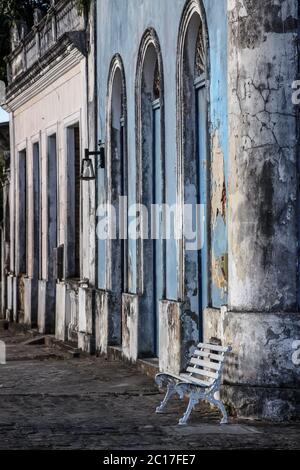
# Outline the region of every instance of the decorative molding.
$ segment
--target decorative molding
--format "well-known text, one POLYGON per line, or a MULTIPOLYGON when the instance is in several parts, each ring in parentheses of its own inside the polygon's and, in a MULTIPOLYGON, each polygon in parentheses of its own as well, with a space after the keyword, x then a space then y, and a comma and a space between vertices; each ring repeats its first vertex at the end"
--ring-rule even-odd
POLYGON ((7 57, 8 69, 8 77, 10 84, 21 75, 28 70, 46 54, 66 33, 78 32, 85 29, 85 25, 83 16, 79 15, 76 7, 75 0, 64 0, 56 1, 54 0, 44 17, 40 18, 36 9, 34 25, 27 35, 26 29, 21 21, 21 34, 15 26, 11 39, 12 47, 12 53, 7 57))
POLYGON ((82 54, 72 43, 68 42, 68 47, 63 47, 65 49, 61 55, 57 56, 53 55, 53 59, 47 66, 43 67, 42 60, 37 71, 35 70, 28 76, 27 72, 21 79, 17 88, 16 81, 13 87, 8 87, 6 99, 6 103, 2 107, 9 112, 17 110, 21 106, 44 90, 74 67, 79 64, 84 57, 82 54))
POLYGON ((202 22, 201 22, 198 33, 196 46, 195 63, 195 77, 201 77, 206 71, 206 50, 203 32, 203 26, 202 22))

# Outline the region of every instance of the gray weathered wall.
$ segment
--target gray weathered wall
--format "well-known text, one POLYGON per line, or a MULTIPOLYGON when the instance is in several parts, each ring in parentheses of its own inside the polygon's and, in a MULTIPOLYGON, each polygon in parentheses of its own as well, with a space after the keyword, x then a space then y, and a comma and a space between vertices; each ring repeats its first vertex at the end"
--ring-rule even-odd
POLYGON ((229 132, 231 137, 229 147, 229 257, 229 309, 240 311, 295 311, 298 307, 298 264, 297 151, 296 111, 292 103, 292 83, 297 75, 297 28, 298 4, 296 0, 277 1, 269 0, 263 2, 230 0, 229 5, 229 36, 228 40, 229 58, 229 132))
MULTIPOLYGON (((166 203, 175 204, 177 200, 176 190, 177 172, 177 133, 176 106, 176 80, 177 50, 180 21, 186 2, 182 0, 103 0, 97 3, 98 59, 97 86, 98 92, 98 129, 99 137, 106 141, 105 120, 107 101, 107 87, 109 67, 112 58, 117 52, 121 56, 124 64, 127 93, 129 189, 128 200, 129 205, 136 202, 136 125, 135 82, 139 47, 143 34, 148 27, 153 27, 157 34, 161 49, 164 74, 165 121, 166 203)), ((209 85, 210 119, 209 123, 214 151, 214 170, 211 183, 213 190, 213 210, 212 219, 213 255, 212 297, 214 306, 218 307, 227 302, 227 278, 224 266, 227 262, 227 244, 226 211, 222 210, 222 190, 227 187, 227 85, 225 77, 227 76, 227 52, 226 43, 227 39, 226 0, 205 0, 203 4, 208 26, 210 75, 209 85)), ((177 243, 171 239, 167 244, 166 281, 166 298, 177 300, 179 295, 178 280, 178 258, 177 243)), ((137 249, 135 241, 131 240, 129 244, 129 271, 128 282, 129 292, 134 293, 138 292, 137 265, 137 249)), ((98 241, 98 287, 103 289, 108 288, 105 269, 106 249, 105 242, 98 241)), ((106 200, 105 170, 100 170, 98 177, 98 204, 106 200)), ((198 6, 202 6, 202 2, 194 1, 198 6)))

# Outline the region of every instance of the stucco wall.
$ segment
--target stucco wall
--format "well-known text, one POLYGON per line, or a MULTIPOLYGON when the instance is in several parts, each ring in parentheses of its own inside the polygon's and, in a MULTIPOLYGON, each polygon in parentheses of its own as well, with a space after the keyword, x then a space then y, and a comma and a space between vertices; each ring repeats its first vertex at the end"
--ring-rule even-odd
MULTIPOLYGON (((108 75, 110 62, 114 54, 119 53, 123 59, 127 89, 129 187, 128 201, 129 205, 136 202, 136 183, 135 86, 138 51, 144 31, 149 27, 153 27, 157 33, 161 49, 164 73, 165 124, 166 200, 167 204, 176 204, 177 140, 176 99, 176 68, 179 27, 185 4, 185 0, 154 0, 150 1, 132 0, 104 0, 97 3, 98 39, 98 129, 99 137, 105 140, 105 117, 108 75)), ((227 184, 226 170, 227 162, 227 87, 226 83, 227 69, 227 0, 204 0, 204 4, 209 32, 209 45, 210 78, 209 85, 210 115, 210 127, 215 154, 216 170, 211 182, 216 198, 212 223, 214 256, 212 264, 214 270, 212 291, 213 305, 217 307, 227 302, 227 280, 223 277, 222 263, 227 262, 226 210, 222 212, 219 206, 223 204, 217 200, 225 182, 225 193, 227 184)), ((178 255, 176 241, 170 239, 167 243, 166 283, 166 298, 175 300, 178 298, 178 255)), ((129 292, 136 293, 138 286, 136 267, 136 244, 132 239, 129 243, 129 292)), ((105 276, 105 243, 101 240, 98 244, 98 287, 103 289, 107 288, 105 276)), ((100 169, 98 177, 98 204, 106 200, 105 187, 105 171, 100 169)))
POLYGON ((297 42, 298 1, 292 0, 277 2, 270 0, 262 2, 230 0, 229 5, 229 124, 230 140, 229 237, 230 273, 229 306, 232 311, 298 311, 298 222, 299 218, 298 200, 297 121, 295 108, 292 102, 292 84, 298 73, 297 42))
POLYGON ((66 127, 79 121, 81 129, 81 146, 82 152, 86 139, 86 129, 83 111, 85 103, 84 70, 84 61, 50 85, 15 111, 13 118, 15 149, 15 159, 18 159, 18 152, 26 148, 27 154, 28 206, 28 274, 32 274, 32 265, 34 257, 33 236, 33 219, 32 215, 33 207, 32 177, 33 173, 32 148, 33 143, 38 142, 40 155, 41 227, 42 235, 41 240, 42 278, 47 280, 47 265, 48 259, 47 246, 48 226, 47 203, 47 139, 49 135, 56 134, 57 144, 58 176, 59 187, 58 192, 58 244, 65 243, 66 211, 65 203, 66 199, 66 127))

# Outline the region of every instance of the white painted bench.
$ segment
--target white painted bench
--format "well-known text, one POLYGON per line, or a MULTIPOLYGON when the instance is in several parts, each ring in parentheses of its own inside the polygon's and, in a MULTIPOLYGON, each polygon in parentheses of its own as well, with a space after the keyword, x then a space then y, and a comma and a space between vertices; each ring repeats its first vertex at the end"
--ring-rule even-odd
POLYGON ((193 409, 200 400, 205 400, 218 407, 222 414, 221 424, 226 424, 228 421, 227 413, 225 408, 219 397, 221 382, 221 376, 226 354, 231 351, 231 347, 223 347, 218 345, 210 344, 200 343, 194 352, 185 373, 181 373, 179 376, 168 373, 160 373, 156 375, 155 380, 159 387, 167 386, 167 391, 164 399, 160 405, 156 410, 157 413, 163 413, 166 406, 171 397, 177 393, 181 399, 185 396, 189 396, 189 403, 185 413, 178 424, 183 425, 187 424, 187 422, 193 409))

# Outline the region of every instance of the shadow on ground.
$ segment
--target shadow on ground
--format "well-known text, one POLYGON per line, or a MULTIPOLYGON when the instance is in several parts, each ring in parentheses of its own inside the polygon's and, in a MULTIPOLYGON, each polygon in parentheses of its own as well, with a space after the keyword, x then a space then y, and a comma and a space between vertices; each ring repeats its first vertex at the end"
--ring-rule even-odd
POLYGON ((140 373, 132 366, 126 365, 118 361, 108 361, 104 358, 88 357, 74 358, 64 351, 41 344, 28 344, 30 337, 26 331, 0 331, 0 339, 6 343, 7 353, 7 365, 0 365, 0 449, 110 449, 181 450, 208 449, 300 449, 300 423, 278 425, 256 422, 244 422, 231 419, 231 423, 226 426, 219 426, 219 413, 205 404, 199 405, 193 414, 189 425, 185 427, 177 426, 178 419, 184 412, 186 404, 174 399, 171 403, 166 414, 157 416, 154 411, 162 398, 152 379, 140 373))

